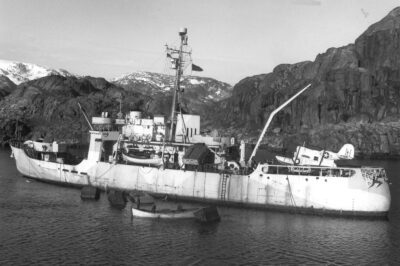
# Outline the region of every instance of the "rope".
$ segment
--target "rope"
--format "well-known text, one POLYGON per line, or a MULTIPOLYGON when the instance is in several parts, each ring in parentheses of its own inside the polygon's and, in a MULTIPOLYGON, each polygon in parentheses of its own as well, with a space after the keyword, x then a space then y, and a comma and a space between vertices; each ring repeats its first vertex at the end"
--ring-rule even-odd
POLYGON ((294 198, 291 187, 289 179, 289 178, 287 175, 287 180, 290 194, 291 200, 294 207, 297 208, 294 198))
POLYGON ((147 175, 148 174, 152 171, 152 168, 150 168, 147 172, 143 170, 145 168, 143 167, 139 167, 140 170, 138 171, 147 175))
POLYGON ((110 168, 105 171, 105 172, 100 175, 95 178, 98 179, 102 177, 112 169, 115 165, 113 164, 109 164, 112 166, 110 168))

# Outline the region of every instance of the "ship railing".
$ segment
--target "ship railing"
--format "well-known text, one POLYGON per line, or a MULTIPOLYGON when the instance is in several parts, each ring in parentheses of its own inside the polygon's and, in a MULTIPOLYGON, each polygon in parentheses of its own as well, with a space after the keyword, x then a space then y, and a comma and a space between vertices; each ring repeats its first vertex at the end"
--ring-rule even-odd
MULTIPOLYGON (((253 169, 249 168, 231 169, 221 169, 220 165, 216 164, 208 164, 194 165, 186 164, 184 168, 182 169, 186 170, 202 172, 211 173, 231 174, 236 175, 234 174, 241 175, 249 175, 252 171, 253 173, 253 169)), ((170 164, 165 164, 164 167, 168 169, 180 169, 180 167, 176 167, 176 165, 169 163, 170 164)))
POLYGON ((387 176, 386 173, 385 169, 376 167, 361 167, 361 173, 364 179, 367 179, 373 181, 373 182, 379 180, 379 179, 383 179, 385 181, 389 181, 387 176))
POLYGON ((234 175, 249 175, 254 171, 252 168, 244 167, 237 168, 231 169, 233 168, 227 168, 221 169, 219 164, 203 164, 197 168, 198 171, 203 172, 207 172, 218 173, 234 175))
POLYGON ((23 141, 16 139, 11 139, 10 141, 9 139, 9 144, 14 147, 18 148, 22 148, 23 146, 23 141))
MULTIPOLYGON (((271 174, 294 175, 320 176, 350 178, 356 174, 357 168, 345 167, 328 167, 310 166, 288 165, 271 165, 267 164, 261 166, 261 171, 265 174, 271 174)), ((384 171, 384 169, 380 168, 367 168, 370 169, 380 169, 384 171)))
POLYGON ((18 140, 10 140, 10 144, 14 147, 18 148, 23 150, 28 157, 32 159, 45 161, 52 162, 63 163, 72 165, 76 165, 80 163, 83 159, 83 157, 79 157, 70 153, 71 152, 57 152, 59 153, 49 152, 37 151, 34 147, 30 146, 22 141, 18 140))
POLYGON ((221 171, 222 173, 226 174, 243 175, 250 175, 253 171, 254 173, 254 169, 249 167, 242 167, 239 169, 225 169, 221 171))
POLYGON ((35 159, 39 159, 39 160, 41 159, 40 154, 40 153, 36 151, 33 147, 31 147, 26 144, 22 144, 21 147, 24 151, 26 155, 30 158, 35 159))
POLYGON ((118 131, 119 129, 118 125, 112 124, 108 124, 104 125, 92 125, 94 126, 94 130, 96 131, 105 132, 118 131))
POLYGON ((216 164, 208 164, 194 165, 186 164, 185 167, 186 170, 189 170, 201 172, 218 173, 221 171, 218 167, 218 165, 216 164))

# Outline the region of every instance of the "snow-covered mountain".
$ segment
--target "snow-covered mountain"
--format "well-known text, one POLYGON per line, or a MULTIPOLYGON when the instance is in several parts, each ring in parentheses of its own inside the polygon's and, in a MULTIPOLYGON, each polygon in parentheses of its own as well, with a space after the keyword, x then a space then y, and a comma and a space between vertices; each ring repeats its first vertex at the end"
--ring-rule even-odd
POLYGON ((52 75, 73 76, 72 74, 65 70, 61 69, 56 69, 46 68, 35 64, 18 62, 14 61, 2 60, 0 58, 0 75, 3 75, 7 77, 17 85, 23 82, 40 78, 46 76, 52 75))
MULTIPOLYGON (((210 78, 194 76, 184 76, 181 80, 181 87, 184 91, 181 106, 183 111, 194 114, 199 114, 201 117, 202 128, 206 128, 213 121, 218 107, 222 101, 230 97, 232 93, 232 86, 226 83, 210 78)), ((111 80, 114 84, 124 88, 126 90, 140 93, 149 96, 151 100, 148 104, 147 110, 151 113, 156 114, 167 114, 170 112, 172 97, 172 92, 174 85, 174 76, 157 73, 147 72, 135 72, 111 80)))
MULTIPOLYGON (((128 90, 132 90, 144 94, 152 96, 162 94, 164 95, 169 94, 174 85, 174 76, 159 73, 147 72, 134 72, 129 74, 128 74, 112 79, 111 82, 128 90)), ((186 76, 181 79, 181 88, 185 89, 185 94, 194 94, 204 100, 219 101, 231 96, 232 86, 226 83, 209 78, 194 76, 186 76)))

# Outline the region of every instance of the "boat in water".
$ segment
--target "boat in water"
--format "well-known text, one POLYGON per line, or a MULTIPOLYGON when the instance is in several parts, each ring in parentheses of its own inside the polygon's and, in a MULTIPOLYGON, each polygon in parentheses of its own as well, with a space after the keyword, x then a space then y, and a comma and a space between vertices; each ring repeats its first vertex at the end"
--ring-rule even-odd
POLYGON ((235 139, 230 137, 214 137, 200 134, 200 116, 193 114, 183 114, 180 103, 183 92, 180 83, 183 70, 192 62, 186 57, 192 53, 187 48, 187 30, 183 29, 179 31, 180 46, 176 48, 167 47, 167 57, 176 72, 171 113, 168 121, 165 116, 143 117, 140 111, 132 111, 123 118, 111 119, 106 113, 92 119, 89 146, 87 157, 79 162, 67 159, 64 153, 52 148, 34 145, 30 142, 12 141, 11 147, 18 171, 25 176, 48 182, 79 186, 91 186, 103 189, 111 189, 127 191, 142 191, 157 196, 168 196, 177 199, 254 208, 285 210, 306 213, 334 214, 356 216, 387 216, 390 207, 391 199, 388 180, 384 168, 374 167, 339 167, 333 162, 340 157, 352 158, 354 152, 348 144, 343 152, 313 151, 298 146, 294 158, 278 157, 278 163, 255 162, 254 158, 260 144, 274 115, 311 86, 306 86, 275 110, 271 114, 250 157, 245 154, 244 144, 240 145, 240 154, 237 158, 228 152, 236 143, 235 139))
POLYGON ((194 208, 185 209, 178 205, 177 209, 163 209, 157 210, 153 204, 153 208, 150 210, 139 208, 132 208, 132 217, 142 218, 159 219, 194 219, 200 222, 206 223, 211 222, 215 222, 220 221, 220 217, 217 208, 214 206, 194 208))
POLYGON ((185 209, 179 209, 173 210, 169 209, 153 210, 155 211, 142 209, 132 208, 132 216, 135 217, 142 218, 163 219, 194 219, 196 218, 195 213, 201 210, 199 209, 201 208, 185 209))

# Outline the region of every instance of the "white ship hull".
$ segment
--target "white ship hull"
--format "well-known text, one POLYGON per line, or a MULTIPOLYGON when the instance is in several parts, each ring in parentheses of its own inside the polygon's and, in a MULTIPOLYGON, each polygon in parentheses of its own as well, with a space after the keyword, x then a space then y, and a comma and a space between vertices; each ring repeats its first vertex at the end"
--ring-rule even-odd
POLYGON ((84 160, 79 165, 70 165, 33 159, 27 156, 23 149, 12 147, 17 169, 22 175, 48 182, 53 182, 79 186, 90 185, 104 189, 109 188, 125 190, 138 190, 161 195, 167 195, 188 200, 211 202, 223 204, 263 208, 291 209, 295 211, 320 213, 333 213, 360 216, 386 216, 389 210, 391 200, 388 182, 381 180, 375 183, 362 176, 361 168, 354 168, 355 174, 349 177, 320 176, 296 174, 272 174, 263 172, 263 165, 259 165, 256 170, 249 175, 228 174, 178 170, 132 165, 117 164, 84 160))

